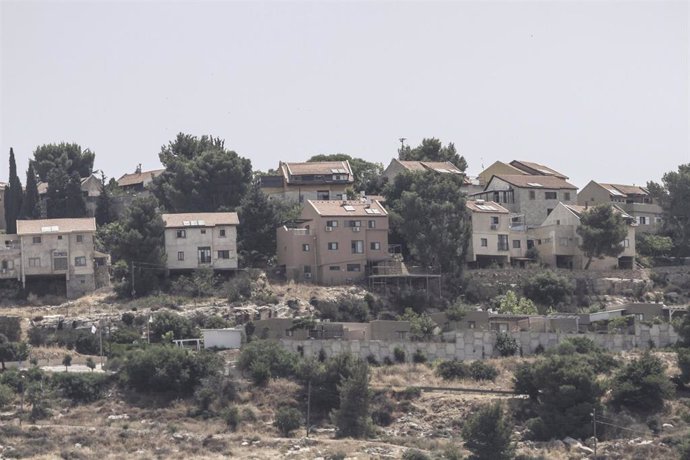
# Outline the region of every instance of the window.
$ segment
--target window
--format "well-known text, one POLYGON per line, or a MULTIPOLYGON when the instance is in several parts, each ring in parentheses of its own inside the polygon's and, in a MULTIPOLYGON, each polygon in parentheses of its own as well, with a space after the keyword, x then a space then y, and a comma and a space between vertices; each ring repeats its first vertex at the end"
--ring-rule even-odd
POLYGON ((645 216, 639 216, 638 218, 640 226, 641 225, 645 225, 649 224, 648 218, 645 216))
POLYGON ((508 235, 498 235, 498 250, 501 251, 506 251, 509 249, 508 246, 508 235))
POLYGON ((303 268, 303 272, 306 274, 311 274, 311 266, 304 266, 303 268))
POLYGON ((226 229, 220 229, 219 232, 219 237, 224 238, 226 237, 226 229))
POLYGON ((549 200, 553 200, 557 199, 557 192, 545 192, 545 199, 549 200))
POLYGON ((569 201, 571 200, 571 196, 570 192, 564 192, 564 201, 569 201))
POLYGON ((76 243, 83 243, 83 235, 76 235, 76 243))
POLYGON ((380 250, 380 242, 371 242, 370 245, 370 249, 373 250, 380 250))
POLYGON ((82 267, 86 266, 86 257, 82 256, 78 256, 80 257, 75 257, 74 261, 74 265, 78 267, 82 267))
POLYGON ((500 193, 498 191, 494 191, 496 192, 493 192, 493 201, 495 202, 499 202, 500 193))
POLYGON ((529 199, 531 200, 535 200, 536 198, 536 192, 534 190, 530 190, 529 193, 529 199))
POLYGON ((660 217, 655 217, 655 222, 656 224, 660 224, 662 222, 662 218, 660 217))
POLYGON ((520 249, 521 247, 521 241, 519 240, 513 240, 512 247, 513 245, 513 249, 520 249))
POLYGON ((58 235, 57 239, 60 240, 64 239, 63 238, 62 235, 58 235))
POLYGON ((331 227, 338 227, 338 221, 336 220, 330 220, 326 222, 326 226, 331 227))
POLYGON ((177 256, 177 260, 180 261, 184 261, 184 252, 182 251, 178 251, 177 256))
POLYGON ((468 321, 467 324, 468 329, 474 329, 476 328, 476 324, 475 321, 468 321))
POLYGON ((328 245, 328 250, 338 250, 338 242, 329 242, 328 245))
POLYGON ((12 260, 3 260, 1 266, 2 269, 5 270, 13 270, 14 268, 14 261, 12 260))
POLYGON ((622 241, 622 245, 625 249, 626 248, 630 247, 630 243, 629 239, 625 239, 622 241))
POLYGON ((340 266, 329 266, 329 270, 332 271, 340 271, 340 266))
POLYGON ((310 250, 310 245, 308 244, 302 244, 302 248, 303 252, 309 252, 310 250))
POLYGON ((499 223, 499 217, 497 216, 491 216, 491 224, 494 225, 498 225, 499 223))
POLYGON ((53 259, 53 269, 56 271, 60 271, 67 270, 68 266, 67 257, 57 257, 53 259))
POLYGON ((209 247, 198 247, 198 262, 201 264, 210 264, 211 262, 211 248, 209 247))
POLYGON ((33 244, 40 244, 42 241, 41 237, 39 236, 34 236, 32 239, 33 244))
POLYGON ((330 195, 328 190, 320 190, 318 191, 317 192, 317 200, 328 200, 330 199, 330 195))
POLYGON ((351 242, 352 253, 355 254, 361 254, 364 252, 363 247, 363 241, 361 240, 356 240, 351 242))
POLYGON ((368 228, 372 229, 376 228, 376 221, 374 220, 368 220, 368 228))
POLYGON ((361 265, 359 264, 347 264, 347 271, 350 272, 360 272, 361 270, 361 265))
POLYGON ((217 258, 220 259, 229 259, 230 257, 230 251, 228 250, 218 250, 217 253, 217 258))
POLYGON ((565 247, 567 247, 569 245, 569 241, 568 238, 560 238, 559 241, 559 245, 565 247))
POLYGON ((206 234, 206 229, 201 229, 200 232, 202 234, 206 234))
POLYGON ((481 238, 481 246, 483 247, 487 247, 488 245, 488 239, 486 238, 481 238))
POLYGON ((176 233, 177 238, 186 238, 186 230, 182 229, 181 230, 177 230, 176 233))
POLYGON ((345 226, 348 227, 361 227, 361 221, 359 220, 346 220, 345 222, 345 226))

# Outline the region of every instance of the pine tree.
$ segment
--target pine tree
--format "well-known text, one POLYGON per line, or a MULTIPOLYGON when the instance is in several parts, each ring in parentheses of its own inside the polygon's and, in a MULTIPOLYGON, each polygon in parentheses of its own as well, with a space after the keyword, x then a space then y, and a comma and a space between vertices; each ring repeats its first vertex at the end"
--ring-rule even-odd
POLYGON ((10 148, 9 169, 9 184, 5 190, 5 207, 6 231, 9 234, 16 234, 16 221, 20 214, 22 203, 22 197, 23 193, 22 186, 17 173, 16 163, 14 153, 12 148, 10 148))
POLYGON ((37 219, 41 218, 40 200, 37 184, 37 178, 32 160, 30 161, 27 173, 26 187, 22 203, 21 212, 20 214, 23 219, 37 219))
POLYGON ((110 188, 106 182, 106 178, 103 172, 101 172, 101 181, 100 194, 97 199, 95 216, 98 227, 99 226, 105 225, 115 220, 112 198, 110 188))
POLYGON ((348 437, 359 438, 366 437, 371 431, 371 420, 369 412, 369 370, 366 362, 358 360, 354 366, 352 375, 341 383, 338 387, 340 395, 340 408, 332 412, 332 419, 337 428, 335 433, 339 437, 348 437))
POLYGON ((67 217, 67 185, 69 181, 69 177, 64 168, 56 167, 48 174, 47 207, 47 214, 48 218, 58 218, 67 217))
POLYGON ((71 174, 67 183, 66 192, 66 217, 75 218, 86 217, 86 205, 81 186, 81 178, 78 172, 74 170, 71 174))

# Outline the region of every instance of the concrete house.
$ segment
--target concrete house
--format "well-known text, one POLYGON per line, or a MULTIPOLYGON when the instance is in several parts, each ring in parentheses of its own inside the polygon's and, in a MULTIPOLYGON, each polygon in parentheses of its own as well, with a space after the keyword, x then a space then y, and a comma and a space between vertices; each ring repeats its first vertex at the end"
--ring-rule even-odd
MULTIPOLYGON (((541 226, 530 231, 535 246, 538 250, 542 262, 553 267, 579 269, 584 268, 587 262, 587 258, 580 249, 581 239, 577 232, 581 216, 590 209, 582 206, 560 203, 546 219, 541 226)), ((628 235, 621 243, 625 250, 616 258, 607 257, 603 259, 593 259, 589 269, 629 268, 633 267, 635 255, 635 229, 636 225, 633 218, 618 208, 614 207, 628 222, 628 235)))
POLYGON ((5 249, 0 252, 1 264, 3 268, 0 278, 16 278, 21 281, 24 287, 36 281, 45 284, 52 282, 64 283, 66 296, 70 298, 78 297, 92 291, 105 283, 98 280, 97 267, 104 268, 106 255, 95 252, 94 240, 96 225, 94 218, 17 220, 17 235, 5 235, 5 249))
POLYGON ((364 200, 338 201, 307 200, 299 220, 294 227, 283 226, 277 229, 277 254, 278 264, 284 269, 287 279, 299 281, 309 281, 326 285, 340 284, 358 281, 366 276, 368 266, 389 259, 388 246, 388 213, 379 201, 364 200))
POLYGON ((495 162, 478 175, 479 183, 485 186, 490 180, 493 175, 542 175, 558 177, 565 180, 569 179, 567 176, 547 166, 538 163, 519 160, 514 160, 509 163, 505 163, 500 161, 495 162))
POLYGON ((238 268, 237 239, 237 227, 239 223, 237 213, 231 212, 216 212, 214 213, 191 213, 163 214, 162 218, 165 224, 165 249, 167 257, 167 268, 172 271, 190 271, 195 269, 207 267, 218 271, 225 270, 234 270, 238 268))
POLYGON ((141 170, 141 164, 136 169, 134 173, 129 173, 125 174, 118 179, 117 182, 121 190, 127 193, 135 193, 133 194, 144 192, 155 178, 163 173, 166 169, 160 169, 144 171, 141 170))
POLYGON ((467 177, 463 171, 462 171, 449 161, 443 162, 411 161, 403 161, 394 158, 384 171, 382 175, 391 183, 397 175, 404 171, 433 171, 440 174, 450 174, 463 176, 464 182, 462 187, 465 193, 470 194, 484 190, 479 185, 478 180, 467 177))
POLYGON ((475 193, 471 198, 495 202, 508 209, 512 214, 511 219, 515 225, 526 225, 528 229, 540 226, 544 220, 560 202, 567 204, 576 204, 577 196, 577 188, 562 178, 550 175, 521 175, 495 175, 490 179, 483 192, 475 193))
POLYGON ((637 232, 654 233, 659 230, 662 220, 662 209, 654 200, 646 188, 638 186, 603 183, 596 182, 592 180, 578 193, 577 198, 578 204, 584 206, 593 206, 606 203, 613 203, 635 219, 638 225, 637 232))
POLYGON ((520 260, 526 260, 525 255, 527 248, 527 236, 523 226, 513 226, 511 219, 510 211, 502 206, 492 201, 475 200, 467 200, 466 206, 471 215, 472 236, 467 249, 466 260, 471 266, 484 267, 494 264, 501 266, 505 266, 520 260))
POLYGON ((289 163, 279 162, 278 175, 262 176, 260 184, 262 189, 269 197, 303 203, 309 200, 340 200, 346 198, 346 189, 353 187, 354 177, 349 161, 327 161, 323 162, 289 163))

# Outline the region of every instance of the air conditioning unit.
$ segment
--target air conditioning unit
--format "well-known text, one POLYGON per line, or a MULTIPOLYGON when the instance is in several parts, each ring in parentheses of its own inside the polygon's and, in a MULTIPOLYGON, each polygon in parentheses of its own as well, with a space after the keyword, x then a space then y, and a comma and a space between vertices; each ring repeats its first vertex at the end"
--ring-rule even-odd
POLYGON ((496 224, 491 224, 490 227, 491 230, 496 230, 498 229, 498 225, 496 224))
POLYGON ((352 227, 352 231, 355 232, 359 232, 361 231, 361 227, 352 227))
POLYGON ((310 273, 304 273, 304 278, 306 279, 310 279, 312 278, 312 274, 310 273))
POLYGON ((333 227, 329 226, 326 226, 325 229, 326 232, 331 232, 333 231, 333 227))

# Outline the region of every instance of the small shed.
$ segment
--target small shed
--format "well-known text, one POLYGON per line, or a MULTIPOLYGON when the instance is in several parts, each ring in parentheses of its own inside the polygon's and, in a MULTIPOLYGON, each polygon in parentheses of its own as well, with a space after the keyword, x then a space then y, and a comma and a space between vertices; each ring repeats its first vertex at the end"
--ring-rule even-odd
POLYGON ((204 348, 206 349, 210 348, 229 349, 238 349, 241 347, 242 339, 242 329, 227 328, 222 329, 202 329, 201 331, 204 343, 204 348))

